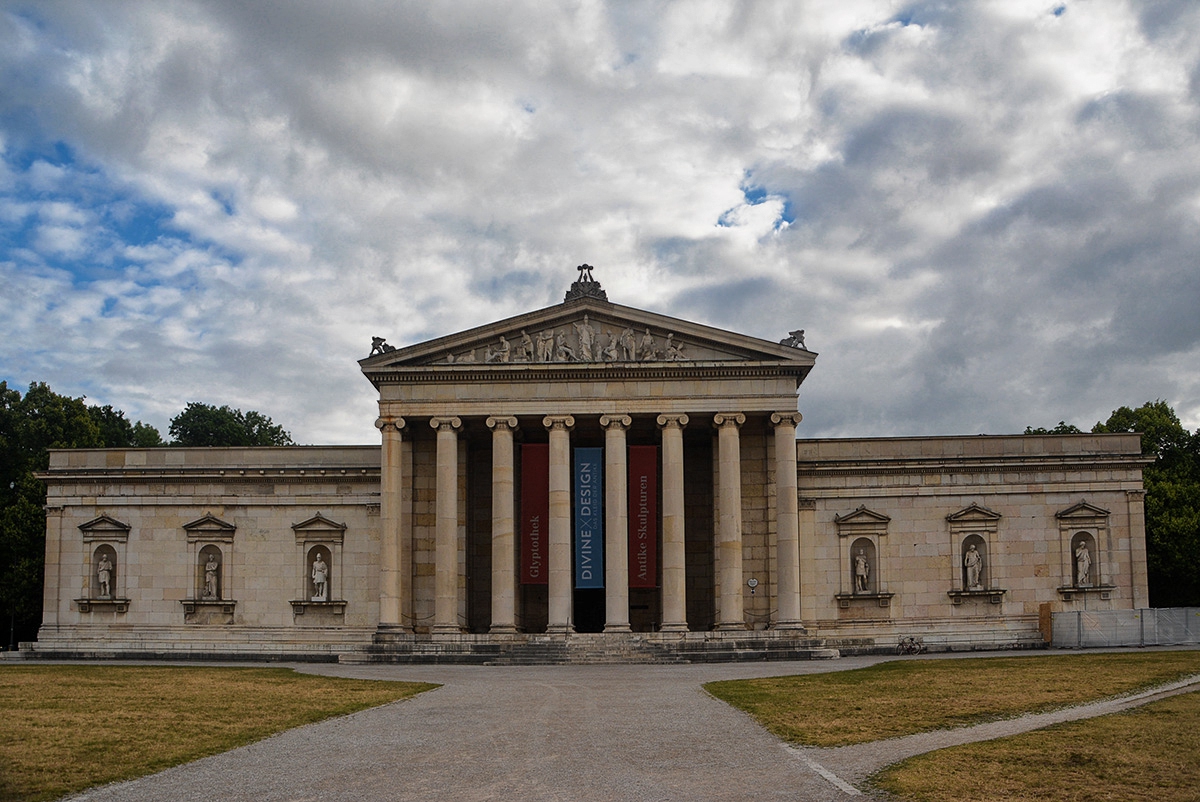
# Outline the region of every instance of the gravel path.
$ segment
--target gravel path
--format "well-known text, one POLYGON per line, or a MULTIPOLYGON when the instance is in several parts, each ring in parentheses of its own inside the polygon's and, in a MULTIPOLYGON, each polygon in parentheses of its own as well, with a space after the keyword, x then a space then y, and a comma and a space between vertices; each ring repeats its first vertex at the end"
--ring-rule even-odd
POLYGON ((1116 711, 1151 698, 1107 701, 1066 711, 840 749, 801 749, 785 746, 746 716, 705 694, 699 685, 719 679, 849 670, 894 658, 865 657, 826 661, 695 666, 570 666, 538 667, 409 666, 295 666, 299 670, 335 676, 438 682, 444 687, 405 701, 285 732, 258 743, 129 782, 102 787, 72 798, 78 800, 219 800, 257 802, 316 800, 732 800, 843 800, 859 794, 851 785, 891 762, 932 749, 1024 731, 1059 721, 1116 711))

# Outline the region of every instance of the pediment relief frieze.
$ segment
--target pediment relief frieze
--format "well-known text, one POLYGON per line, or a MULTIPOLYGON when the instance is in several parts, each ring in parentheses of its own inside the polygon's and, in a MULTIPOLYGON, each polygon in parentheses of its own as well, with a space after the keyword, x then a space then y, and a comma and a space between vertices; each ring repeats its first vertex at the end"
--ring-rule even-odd
POLYGON ((443 368, 449 366, 546 366, 619 364, 629 366, 728 363, 776 363, 807 372, 817 356, 805 348, 803 330, 795 330, 778 343, 608 302, 586 265, 580 267, 581 277, 562 304, 409 346, 394 348, 379 336, 373 339, 371 354, 360 362, 368 378, 416 368, 443 368))
POLYGON ((524 328, 499 334, 484 343, 471 343, 465 348, 451 349, 431 360, 428 364, 508 364, 673 362, 738 358, 733 355, 719 352, 696 342, 689 342, 672 331, 650 327, 636 328, 630 322, 606 320, 584 314, 580 319, 565 321, 538 329, 524 328))

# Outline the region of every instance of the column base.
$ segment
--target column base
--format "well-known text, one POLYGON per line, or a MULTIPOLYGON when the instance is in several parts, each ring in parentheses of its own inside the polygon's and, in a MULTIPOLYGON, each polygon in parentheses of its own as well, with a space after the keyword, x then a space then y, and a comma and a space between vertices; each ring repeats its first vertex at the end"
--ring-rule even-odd
POLYGON ((774 624, 771 628, 773 630, 792 631, 802 633, 807 632, 806 628, 801 621, 798 620, 794 621, 780 621, 774 624))
POLYGON ((575 631, 573 626, 569 624, 551 624, 547 626, 546 634, 557 635, 565 635, 574 634, 575 631))
POLYGON ((518 633, 516 626, 511 624, 502 624, 500 625, 493 625, 488 629, 488 634, 493 635, 513 635, 518 633))
POLYGON ((715 629, 718 631, 746 631, 747 628, 744 622, 721 622, 716 625, 715 629))
POLYGON ((442 624, 440 625, 434 625, 431 630, 431 634, 435 636, 455 635, 459 635, 463 634, 463 629, 456 625, 450 625, 442 624))
POLYGON ((603 631, 606 633, 627 633, 632 631, 629 623, 623 623, 621 624, 606 624, 603 631))
POLYGON ((391 623, 379 623, 377 626, 377 632, 385 634, 413 634, 413 627, 407 624, 391 623))
POLYGON ((689 631, 688 625, 684 622, 674 622, 672 623, 663 623, 658 631, 670 633, 687 632, 689 631))

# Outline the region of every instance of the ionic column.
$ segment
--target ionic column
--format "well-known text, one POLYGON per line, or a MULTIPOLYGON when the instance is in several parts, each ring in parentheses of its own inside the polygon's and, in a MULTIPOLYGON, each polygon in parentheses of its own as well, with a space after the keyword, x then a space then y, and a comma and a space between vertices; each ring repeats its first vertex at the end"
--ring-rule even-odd
POLYGON ((606 621, 604 631, 630 632, 629 611, 628 542, 628 475, 626 441, 626 431, 633 420, 627 415, 602 415, 599 423, 605 430, 605 546, 606 621))
POLYGON ((720 512, 716 540, 720 582, 720 610, 717 628, 721 630, 739 630, 745 628, 742 589, 742 546, 740 448, 739 427, 746 421, 742 413, 722 413, 714 416, 714 425, 718 428, 719 502, 720 512))
POLYGON ((548 619, 547 632, 562 634, 573 632, 572 620, 573 592, 571 534, 571 482, 570 431, 574 425, 574 417, 568 416, 546 416, 542 422, 549 431, 549 459, 548 596, 548 619))
POLYGON ((493 431, 492 501, 492 594, 490 634, 515 633, 516 561, 514 501, 514 458, 513 433, 517 426, 516 417, 488 417, 485 424, 493 431))
POLYGON ((801 419, 800 413, 774 413, 770 419, 775 427, 775 465, 777 542, 777 571, 778 613, 775 629, 802 630, 800 592, 799 527, 797 484, 797 464, 796 427, 801 419))
POLYGON ((401 433, 407 423, 402 417, 381 417, 375 422, 382 434, 380 519, 381 525, 380 608, 380 625, 385 627, 411 629, 403 620, 404 598, 409 591, 407 579, 410 575, 407 557, 402 547, 401 507, 403 482, 402 441, 401 433))
POLYGON ((686 603, 685 518, 684 487, 683 429, 689 421, 687 414, 664 414, 658 416, 657 423, 661 429, 663 485, 662 490, 663 505, 662 514, 663 527, 662 576, 662 619, 661 630, 665 632, 687 632, 686 603))
POLYGON ((437 431, 436 454, 436 516, 435 539, 435 608, 433 634, 455 634, 461 631, 458 621, 458 431, 463 425, 458 417, 432 418, 429 425, 437 431))

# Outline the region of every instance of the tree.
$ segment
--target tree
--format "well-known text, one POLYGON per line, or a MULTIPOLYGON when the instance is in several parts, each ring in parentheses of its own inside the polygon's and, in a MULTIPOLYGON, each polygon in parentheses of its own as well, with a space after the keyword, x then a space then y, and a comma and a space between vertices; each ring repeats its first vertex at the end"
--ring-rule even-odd
POLYGON ((1134 409, 1122 407, 1114 411, 1106 422, 1096 424, 1093 432, 1137 432, 1141 434, 1143 455, 1156 459, 1144 469, 1146 537, 1151 606, 1200 606, 1200 451, 1200 431, 1191 434, 1181 423, 1172 408, 1164 401, 1158 400, 1134 409))
POLYGON ((17 640, 32 640, 41 620, 46 520, 45 512, 46 488, 34 474, 49 467, 49 448, 120 447, 162 445, 162 438, 154 427, 139 421, 131 425, 122 412, 110 406, 87 406, 84 399, 55 394, 46 383, 32 383, 24 396, 0 380, 0 614, 4 623, 12 625, 17 640))
POLYGON ((139 421, 131 423, 127 420, 123 411, 115 409, 110 405, 88 407, 89 414, 98 427, 104 447, 109 448, 137 448, 156 447, 165 445, 157 428, 139 421))
POLYGON ((170 421, 169 432, 173 439, 172 445, 183 446, 281 446, 294 445, 290 434, 264 414, 252 410, 246 413, 226 406, 217 407, 192 401, 186 408, 170 421))
POLYGON ((40 622, 45 548, 45 485, 33 475, 49 466, 48 448, 94 447, 103 445, 100 429, 82 399, 55 394, 45 383, 32 383, 24 397, 0 381, 0 447, 3 451, 3 463, 0 467, 0 608, 5 622, 13 625, 18 639, 27 640, 33 637, 40 622))
POLYGON ((1082 430, 1072 424, 1067 424, 1061 420, 1058 424, 1051 429, 1027 427, 1024 432, 1025 435, 1051 435, 1074 434, 1081 434, 1082 430))

